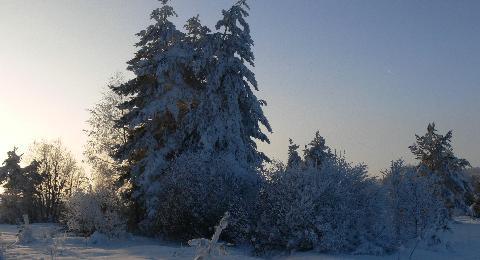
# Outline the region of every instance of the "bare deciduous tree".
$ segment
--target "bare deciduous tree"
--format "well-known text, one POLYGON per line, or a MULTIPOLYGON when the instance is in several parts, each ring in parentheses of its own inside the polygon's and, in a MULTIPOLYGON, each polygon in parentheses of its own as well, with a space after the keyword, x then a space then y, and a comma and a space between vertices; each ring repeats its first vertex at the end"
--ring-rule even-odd
POLYGON ((117 107, 122 103, 126 101, 125 97, 121 96, 110 90, 113 87, 118 86, 124 82, 123 74, 117 73, 109 80, 107 91, 103 92, 102 96, 98 103, 91 109, 89 109, 90 117, 87 121, 89 128, 85 131, 88 138, 84 153, 88 163, 92 168, 93 177, 96 185, 103 184, 113 184, 112 182, 118 178, 121 171, 121 167, 112 157, 116 147, 127 142, 127 129, 116 127, 116 122, 124 115, 126 111, 117 107))
POLYGON ((44 141, 34 142, 31 151, 31 159, 38 161, 38 173, 42 176, 43 180, 39 186, 40 196, 40 213, 41 219, 48 221, 58 221, 63 208, 64 201, 70 197, 74 190, 82 187, 87 184, 87 179, 82 168, 78 164, 71 152, 66 149, 59 139, 54 141, 44 141))

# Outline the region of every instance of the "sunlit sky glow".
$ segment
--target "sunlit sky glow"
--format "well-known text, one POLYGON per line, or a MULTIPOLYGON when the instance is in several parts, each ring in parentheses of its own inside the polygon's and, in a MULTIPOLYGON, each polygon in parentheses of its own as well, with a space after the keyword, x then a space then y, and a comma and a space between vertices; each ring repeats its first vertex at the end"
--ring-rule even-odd
MULTIPOLYGON (((254 68, 260 88, 259 96, 269 102, 265 111, 272 124, 271 144, 259 146, 271 157, 285 160, 289 136, 302 146, 310 140, 318 128, 331 147, 346 151, 348 160, 368 163, 372 175, 389 165, 389 161, 401 157, 412 160, 407 147, 414 142, 414 133, 424 133, 428 122, 435 121, 442 132, 453 128, 455 151, 476 165, 480 165, 480 1, 332 1, 251 0, 251 15, 248 19, 255 42, 256 67, 254 68)), ((125 62, 134 56, 135 34, 149 23, 149 12, 160 4, 154 0, 71 0, 0 0, 0 160, 5 159, 6 151, 17 145, 23 152, 34 139, 59 137, 80 159, 86 137, 81 129, 86 129, 87 111, 97 100, 109 77, 116 72, 125 70, 125 62)), ((173 5, 180 16, 175 21, 180 27, 187 18, 199 13, 204 24, 212 26, 219 17, 222 8, 228 8, 234 0, 173 0, 173 5)))

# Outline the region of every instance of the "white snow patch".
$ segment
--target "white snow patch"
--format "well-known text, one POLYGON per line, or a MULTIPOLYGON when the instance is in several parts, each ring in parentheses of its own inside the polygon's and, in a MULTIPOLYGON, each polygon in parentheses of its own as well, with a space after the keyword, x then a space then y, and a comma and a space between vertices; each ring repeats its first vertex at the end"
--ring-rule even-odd
MULTIPOLYGON (((64 232, 59 231, 58 226, 51 224, 31 224, 34 241, 27 245, 16 244, 6 250, 6 259, 50 259, 52 244, 55 239, 49 239, 47 234, 53 234, 54 238, 63 238, 63 242, 58 244, 57 253, 57 259, 193 259, 195 255, 195 249, 190 247, 186 244, 176 244, 138 236, 132 236, 116 240, 111 240, 98 234, 94 236, 96 243, 92 243, 93 239, 87 239, 68 234, 64 237, 64 232)), ((480 260, 480 220, 472 219, 468 217, 458 217, 452 225, 452 232, 448 232, 442 235, 444 243, 440 246, 435 248, 429 248, 425 246, 420 246, 414 251, 412 259, 436 259, 440 260, 465 259, 480 260)), ((324 259, 328 260, 345 259, 359 260, 368 259, 409 259, 412 247, 402 249, 391 255, 382 256, 360 255, 338 255, 320 254, 312 252, 300 253, 294 253, 288 256, 281 256, 273 257, 274 259, 295 260, 324 259)), ((228 255, 215 258, 216 259, 262 259, 251 257, 250 250, 246 249, 227 247, 228 255)), ((14 243, 18 229, 16 225, 0 225, 2 243, 14 243)))

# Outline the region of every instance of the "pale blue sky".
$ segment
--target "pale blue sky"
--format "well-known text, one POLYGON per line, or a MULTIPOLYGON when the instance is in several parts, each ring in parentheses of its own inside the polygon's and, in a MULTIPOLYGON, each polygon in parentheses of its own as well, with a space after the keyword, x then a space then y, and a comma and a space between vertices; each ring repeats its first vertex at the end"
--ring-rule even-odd
MULTIPOLYGON (((255 44, 256 65, 255 70, 260 89, 258 95, 269 102, 265 111, 273 126, 272 145, 260 145, 273 158, 285 159, 289 136, 302 146, 310 140, 318 128, 331 147, 346 151, 351 161, 368 163, 373 175, 388 166, 390 160, 401 157, 412 160, 407 147, 414 142, 414 133, 424 133, 428 122, 435 121, 441 131, 454 129, 454 147, 458 154, 468 159, 475 165, 480 165, 480 15, 480 1, 344 1, 340 0, 322 1, 252 0, 250 23, 255 44)), ((159 4, 153 0, 0 0, 0 121, 0 160, 4 158, 7 150, 16 145, 25 150, 34 139, 60 137, 80 157, 85 138, 82 129, 86 128, 87 109, 95 103, 103 86, 116 71, 124 71, 126 63, 134 54, 135 33, 147 26, 150 11, 159 4)), ((198 14, 205 23, 212 26, 219 17, 222 8, 228 8, 232 0, 174 0, 173 4, 180 16, 175 20, 180 27, 188 17, 198 14)))

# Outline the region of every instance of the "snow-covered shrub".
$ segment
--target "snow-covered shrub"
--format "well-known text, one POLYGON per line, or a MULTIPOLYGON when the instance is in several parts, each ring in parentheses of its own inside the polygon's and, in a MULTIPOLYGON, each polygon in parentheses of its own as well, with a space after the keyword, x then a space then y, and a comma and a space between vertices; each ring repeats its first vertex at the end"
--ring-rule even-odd
POLYGON ((476 196, 476 200, 470 207, 470 214, 471 216, 476 218, 480 218, 480 199, 477 197, 476 196))
POLYGON ((66 204, 65 222, 70 230, 88 236, 95 232, 99 232, 104 234, 111 238, 116 238, 126 232, 125 221, 122 217, 121 210, 121 204, 120 200, 113 190, 106 187, 99 186, 89 192, 81 191, 75 192, 69 199, 66 204))
POLYGON ((197 250, 197 254, 196 255, 195 260, 204 260, 209 258, 213 255, 226 255, 225 245, 223 243, 219 243, 218 241, 220 237, 221 232, 227 227, 230 215, 227 211, 220 221, 218 226, 215 227, 215 232, 210 240, 204 238, 188 240, 188 244, 191 246, 195 246, 197 250))
POLYGON ((278 164, 275 170, 266 176, 266 180, 261 190, 258 206, 258 221, 252 241, 255 248, 260 254, 270 250, 311 250, 335 252, 380 253, 389 247, 390 239, 382 222, 376 221, 384 215, 381 205, 382 199, 379 186, 375 179, 367 177, 366 166, 350 164, 342 157, 332 155, 321 162, 321 168, 316 165, 301 167, 285 167, 278 164))
POLYGON ((250 220, 258 184, 258 178, 244 179, 245 174, 232 158, 215 158, 207 157, 197 154, 181 155, 170 170, 159 180, 155 190, 149 190, 153 193, 147 196, 155 196, 156 200, 151 204, 147 204, 148 216, 142 224, 147 227, 145 231, 153 235, 161 235, 174 239, 187 240, 199 237, 206 237, 212 235, 212 228, 227 210, 231 215, 228 228, 222 234, 223 238, 230 241, 237 241, 248 240, 248 234, 250 230, 250 220))
POLYGON ((418 239, 430 242, 436 239, 436 232, 447 228, 449 217, 448 210, 442 200, 440 194, 441 188, 439 184, 438 177, 430 172, 426 167, 420 167, 406 166, 402 160, 393 161, 389 170, 384 173, 383 183, 387 198, 387 209, 389 212, 389 220, 391 223, 391 231, 395 240, 398 244, 404 244, 411 240, 418 239))
POLYGON ((469 181, 471 185, 473 196, 473 203, 470 205, 469 210, 469 214, 470 216, 479 218, 480 216, 480 168, 476 167, 477 168, 472 168, 468 169, 465 171, 467 178, 469 181))
POLYGON ((87 235, 93 233, 95 229, 95 224, 101 216, 100 211, 99 205, 95 199, 92 193, 87 193, 83 191, 76 191, 70 198, 67 202, 67 207, 65 220, 67 225, 69 229, 79 233, 87 235))

